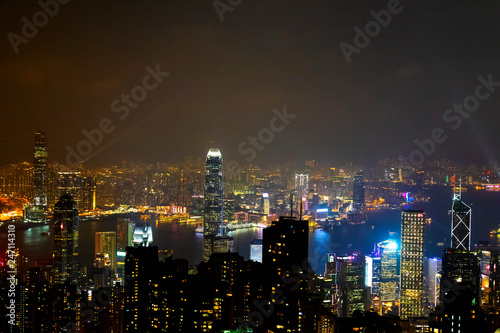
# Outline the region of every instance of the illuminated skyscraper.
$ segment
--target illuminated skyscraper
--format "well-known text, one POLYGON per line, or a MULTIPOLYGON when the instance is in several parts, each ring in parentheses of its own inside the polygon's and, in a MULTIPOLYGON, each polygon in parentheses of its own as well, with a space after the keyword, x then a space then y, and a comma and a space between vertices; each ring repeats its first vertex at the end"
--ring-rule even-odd
POLYGON ((116 272, 116 232, 95 232, 95 255, 101 254, 104 259, 104 265, 109 267, 116 272))
POLYGON ((81 210, 82 202, 82 176, 80 171, 62 171, 58 172, 58 176, 57 189, 60 197, 66 194, 71 195, 76 204, 78 209, 81 210))
POLYGON ((357 211, 361 211, 364 209, 365 199, 365 194, 364 175, 362 172, 358 172, 354 174, 353 185, 353 209, 357 211))
POLYGON ((216 148, 209 149, 206 159, 204 197, 204 235, 203 260, 208 261, 208 260, 213 252, 213 238, 219 236, 223 236, 223 203, 224 199, 223 188, 223 162, 220 150, 216 148))
POLYGON ((401 292, 400 313, 401 319, 406 319, 410 317, 420 317, 424 308, 422 307, 424 267, 423 266, 423 249, 425 221, 425 213, 421 211, 406 210, 402 212, 401 235, 401 275, 400 280, 401 292))
POLYGON ((78 253, 79 231, 79 218, 75 203, 71 195, 66 194, 61 196, 54 209, 53 226, 54 258, 54 268, 55 272, 54 279, 54 283, 63 283, 67 281, 76 284, 78 280, 78 253))
POLYGON ((146 247, 150 246, 151 242, 152 244, 153 238, 152 229, 150 225, 146 224, 142 225, 136 225, 134 229, 133 238, 133 243, 135 247, 141 246, 146 247))
POLYGON ((442 263, 442 258, 429 258, 428 263, 428 296, 429 302, 432 307, 436 307, 439 303, 439 296, 441 275, 442 263))
POLYGON ((399 255, 398 246, 396 242, 388 240, 378 244, 381 254, 381 264, 380 287, 381 313, 382 314, 390 313, 396 306, 396 302, 399 301, 399 293, 398 295, 399 287, 399 255))
POLYGON ((35 134, 34 159, 34 176, 33 180, 34 196, 34 205, 43 207, 45 209, 47 208, 47 204, 48 180, 48 167, 47 160, 48 158, 46 133, 41 131, 36 131, 35 134))
POLYGON ((250 247, 251 245, 250 252, 250 260, 263 263, 262 262, 262 239, 255 239, 251 242, 250 247))
POLYGON ((338 317, 351 317, 355 310, 365 311, 365 297, 364 293, 365 281, 365 261, 363 256, 357 254, 353 254, 348 256, 341 256, 337 257, 336 267, 337 279, 338 311, 338 317))
POLYGON ((300 198, 306 194, 309 187, 309 174, 295 174, 295 189, 297 192, 298 198, 300 198))
POLYGON ((458 250, 466 251, 470 251, 471 220, 471 208, 467 205, 461 200, 461 193, 454 195, 452 210, 451 242, 451 247, 458 250))

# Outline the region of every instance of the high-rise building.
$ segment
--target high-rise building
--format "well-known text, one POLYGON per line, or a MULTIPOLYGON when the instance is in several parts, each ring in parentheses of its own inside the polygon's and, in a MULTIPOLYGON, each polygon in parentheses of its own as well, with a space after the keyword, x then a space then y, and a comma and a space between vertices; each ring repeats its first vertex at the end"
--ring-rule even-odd
POLYGON ((82 202, 82 177, 80 171, 59 171, 58 174, 57 189, 59 196, 63 196, 63 195, 67 194, 71 195, 76 204, 78 209, 81 210, 82 202))
POLYGON ((104 265, 110 267, 115 273, 117 269, 116 264, 116 232, 95 232, 95 255, 101 254, 104 259, 104 265))
POLYGON ((216 148, 211 148, 208 153, 206 158, 205 175, 204 200, 204 210, 203 214, 204 218, 204 233, 203 256, 203 260, 208 261, 213 251, 213 242, 212 238, 219 236, 223 236, 223 203, 224 199, 223 186, 223 162, 220 150, 216 148))
POLYGON ((133 246, 133 240, 134 228, 133 223, 130 219, 126 218, 118 218, 117 223, 117 233, 116 231, 117 243, 116 245, 117 249, 116 255, 117 263, 117 273, 119 278, 123 281, 125 277, 125 263, 126 247, 133 246))
POLYGON ((398 246, 396 242, 391 240, 387 240, 378 244, 380 251, 381 259, 380 263, 381 267, 380 278, 380 288, 381 314, 384 315, 388 313, 391 314, 397 314, 397 306, 399 299, 399 256, 398 246))
POLYGON ((34 200, 33 205, 42 207, 45 209, 47 208, 48 198, 48 163, 47 140, 46 133, 41 131, 35 131, 34 158, 34 169, 33 184, 34 194, 33 196, 34 200))
POLYGON ((453 293, 455 293, 457 289, 460 290, 468 289, 474 297, 476 303, 480 304, 481 272, 479 258, 477 254, 478 253, 447 248, 443 250, 441 286, 441 292, 440 296, 441 302, 445 302, 455 296, 453 293))
POLYGON ((470 251, 471 220, 471 208, 467 205, 461 200, 461 193, 454 195, 452 210, 451 242, 451 247, 458 250, 465 251, 470 251))
MULTIPOLYGON (((155 296, 152 292, 154 286, 153 282, 158 271, 158 249, 156 246, 126 247, 125 271, 127 283, 125 284, 124 295, 124 332, 148 332, 151 328, 151 319, 153 312, 152 298, 155 296)), ((159 310, 157 305, 156 310, 159 310)))
POLYGON ((54 259, 54 269, 55 273, 54 278, 54 283, 63 283, 67 281, 77 285, 78 277, 79 220, 78 211, 75 203, 71 195, 67 194, 60 197, 54 208, 53 225, 54 259))
POLYGON ((337 283, 338 311, 338 316, 344 318, 351 317, 356 310, 365 311, 365 293, 364 289, 365 285, 365 261, 363 256, 356 254, 345 256, 341 256, 337 257, 336 265, 337 283))
POLYGON ((309 187, 309 174, 295 174, 295 189, 297 193, 298 198, 300 198, 306 194, 309 187))
POLYGON ((365 193, 364 176, 363 172, 358 172, 354 174, 353 185, 353 209, 356 211, 361 211, 364 209, 365 199, 365 193))
POLYGON ((273 332, 298 332, 300 323, 304 320, 303 316, 305 312, 303 307, 306 302, 307 294, 308 245, 308 221, 283 216, 263 230, 263 240, 262 251, 263 266, 266 273, 266 295, 272 295, 269 300, 273 299, 287 299, 280 304, 275 303, 275 310, 273 315, 267 319, 265 325, 269 325, 273 332))
POLYGON ((423 249, 425 221, 425 214, 423 211, 411 210, 402 210, 401 237, 401 261, 400 286, 401 290, 400 315, 402 319, 407 319, 410 317, 419 317, 422 315, 423 307, 422 303, 423 293, 424 268, 423 261, 423 249))
POLYGON ((250 260, 262 263, 262 239, 255 239, 251 242, 250 247, 250 260))
POLYGON ((439 296, 441 276, 442 264, 442 258, 428 258, 428 298, 429 302, 432 307, 436 307, 439 303, 439 296))
POLYGON ((148 247, 152 243, 153 239, 152 229, 150 225, 146 224, 142 224, 144 225, 135 225, 133 236, 133 243, 135 247, 141 246, 148 247))

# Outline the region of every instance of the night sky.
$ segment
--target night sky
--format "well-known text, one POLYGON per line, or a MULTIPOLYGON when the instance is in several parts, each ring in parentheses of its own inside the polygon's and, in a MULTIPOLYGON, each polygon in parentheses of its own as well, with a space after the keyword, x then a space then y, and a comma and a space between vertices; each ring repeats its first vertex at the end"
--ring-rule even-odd
POLYGON ((9 32, 22 36, 23 16, 33 23, 33 15, 42 9, 36 1, 0 1, 0 100, 1 106, 0 165, 32 160, 34 130, 48 131, 50 161, 65 162, 67 145, 73 149, 85 138, 81 131, 97 128, 103 118, 110 118, 114 130, 104 135, 101 143, 91 149, 86 165, 93 166, 118 164, 121 160, 170 161, 188 155, 205 157, 212 140, 226 158, 245 163, 248 156, 238 153, 238 145, 269 125, 275 108, 297 116, 258 153, 254 162, 263 163, 285 160, 313 159, 335 163, 349 161, 368 163, 384 157, 408 156, 417 147, 413 141, 429 138, 434 128, 442 128, 448 137, 429 158, 447 157, 456 160, 482 163, 499 158, 500 86, 496 88, 456 130, 442 119, 445 111, 475 93, 479 75, 500 83, 500 1, 402 1, 390 22, 347 62, 339 45, 343 42, 354 45, 355 26, 364 31, 366 23, 375 20, 370 11, 386 10, 391 1, 281 1, 245 0, 224 14, 222 22, 211 1, 91 1, 73 0, 59 7, 58 13, 38 29, 38 33, 17 46, 17 55, 9 39, 9 32), (130 94, 134 87, 141 85, 149 67, 154 70, 158 63, 160 71, 170 73, 122 120, 123 112, 113 113, 111 104, 123 94, 130 94))

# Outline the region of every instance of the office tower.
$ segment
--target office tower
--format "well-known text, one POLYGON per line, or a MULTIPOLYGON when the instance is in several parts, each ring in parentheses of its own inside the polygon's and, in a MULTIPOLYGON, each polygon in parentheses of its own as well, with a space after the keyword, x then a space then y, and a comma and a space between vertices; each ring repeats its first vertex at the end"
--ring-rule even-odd
POLYGON ((117 266, 117 272, 119 279, 124 280, 125 276, 125 261, 126 247, 133 246, 133 240, 134 228, 133 223, 130 219, 126 218, 117 218, 117 231, 116 235, 117 239, 117 250, 116 254, 117 266))
POLYGON ((47 208, 48 196, 48 161, 47 142, 46 133, 41 131, 36 131, 35 134, 34 157, 34 177, 33 175, 34 202, 33 202, 35 206, 39 206, 45 209, 47 208))
POLYGON ((56 284, 68 281, 77 285, 78 277, 79 220, 78 211, 76 205, 71 195, 67 194, 60 197, 54 208, 53 225, 52 229, 54 246, 54 281, 56 284))
POLYGON ((429 258, 428 263, 428 297, 431 307, 436 307, 439 303, 439 296, 441 276, 442 264, 442 258, 429 258))
POLYGON ((308 221, 282 216, 278 221, 273 221, 271 225, 263 230, 262 258, 264 270, 266 274, 266 295, 273 295, 274 299, 287 299, 280 304, 274 303, 275 310, 272 316, 263 324, 274 332, 297 332, 299 325, 304 319, 302 315, 304 313, 303 308, 307 298, 308 251, 308 221))
POLYGON ((381 267, 380 284, 380 290, 381 312, 382 315, 389 313, 390 314, 398 314, 397 308, 399 299, 399 254, 397 242, 391 240, 387 240, 378 244, 380 251, 381 258, 380 263, 381 267))
POLYGON ((365 311, 365 298, 364 294, 365 280, 365 262, 363 256, 356 254, 345 256, 341 256, 337 257, 336 266, 337 280, 338 316, 344 318, 351 317, 354 311, 365 311))
POLYGON ((82 200, 82 206, 81 210, 89 212, 90 211, 94 211, 96 207, 96 178, 93 176, 87 176, 83 177, 82 184, 82 194, 81 192, 82 200))
POLYGON ((361 211, 364 209, 365 199, 365 195, 364 176, 363 172, 358 172, 354 174, 353 185, 353 209, 356 211, 361 211))
POLYGON ((153 294, 152 291, 154 286, 153 282, 158 274, 158 249, 156 246, 126 247, 125 269, 126 281, 124 292, 124 332, 148 332, 151 328, 151 318, 154 312, 152 301, 153 294))
POLYGON ((263 244, 262 239, 255 239, 251 242, 250 247, 250 260, 262 263, 262 248, 263 244))
POLYGON ((368 309, 373 308, 375 312, 379 312, 380 308, 380 289, 381 267, 381 259, 379 253, 373 253, 370 255, 365 255, 365 287, 369 288, 370 292, 370 299, 366 300, 369 304, 368 309))
POLYGON ((480 300, 479 296, 481 280, 479 259, 476 253, 449 248, 443 250, 441 287, 440 296, 440 304, 435 313, 431 314, 432 321, 431 326, 435 331, 444 332, 491 332, 491 322, 488 321, 483 310, 480 306, 480 300))
POLYGON ((148 247, 152 243, 153 239, 152 229, 150 225, 147 224, 141 225, 136 224, 134 229, 133 236, 133 243, 135 247, 141 246, 148 247))
POLYGON ((267 193, 262 193, 262 212, 267 215, 269 214, 270 210, 269 194, 267 193))
POLYGON ((309 174, 295 174, 295 189, 297 192, 298 199, 307 194, 307 191, 309 187, 309 174))
POLYGON ((233 222, 235 219, 235 211, 236 207, 235 200, 234 198, 225 198, 224 201, 223 206, 223 210, 224 222, 233 222))
POLYGON ((104 265, 109 267, 116 272, 116 251, 117 253, 116 244, 116 232, 95 232, 95 255, 101 254, 104 258, 104 265))
POLYGON ((400 286, 401 290, 400 315, 402 319, 407 319, 410 317, 421 317, 423 309, 422 305, 423 287, 423 250, 425 219, 425 215, 424 211, 405 210, 402 212, 401 235, 401 261, 400 286))
POLYGON ((63 196, 63 195, 67 194, 71 195, 77 206, 77 209, 81 210, 82 202, 82 179, 80 171, 58 171, 58 177, 57 188, 59 196, 63 196))
POLYGON ((208 153, 206 158, 204 196, 204 210, 203 214, 204 218, 204 235, 203 256, 203 260, 207 261, 213 252, 213 238, 217 236, 223 236, 223 203, 224 199, 223 188, 223 162, 221 152, 216 148, 211 148, 208 153))
POLYGON ((448 248, 443 250, 442 266, 441 289, 440 299, 442 303, 446 303, 449 299, 454 298, 457 291, 461 292, 465 289, 470 290, 471 294, 476 303, 480 304, 481 272, 479 258, 477 253, 448 248))
POLYGON ((125 252, 127 247, 133 245, 133 240, 134 228, 133 223, 130 219, 126 218, 118 218, 117 221, 117 251, 121 252, 125 252))
POLYGON ((451 238, 451 248, 452 248, 464 251, 470 251, 471 220, 471 208, 467 205, 461 200, 461 193, 454 195, 452 207, 452 215, 451 238))

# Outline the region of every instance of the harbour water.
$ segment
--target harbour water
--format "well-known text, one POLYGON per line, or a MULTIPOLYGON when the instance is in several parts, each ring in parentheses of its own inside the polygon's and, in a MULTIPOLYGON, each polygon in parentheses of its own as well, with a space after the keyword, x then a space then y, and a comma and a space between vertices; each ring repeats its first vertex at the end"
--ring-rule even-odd
MULTIPOLYGON (((367 224, 342 226, 326 231, 319 229, 311 230, 309 236, 309 257, 312 266, 318 274, 323 274, 327 253, 345 254, 351 252, 370 253, 375 244, 389 238, 389 232, 399 233, 401 212, 397 210, 369 211, 367 224)), ((405 208, 412 209, 423 209, 432 222, 426 225, 425 236, 425 256, 441 256, 442 247, 449 246, 451 217, 449 213, 452 202, 452 189, 448 187, 431 187, 424 193, 431 198, 429 202, 413 204, 405 208)), ((153 231, 153 244, 161 249, 173 250, 174 257, 188 259, 189 263, 195 265, 201 261, 202 245, 202 235, 194 232, 196 224, 180 224, 173 222, 158 222, 150 220, 153 231)), ((490 235, 490 231, 500 223, 500 192, 491 192, 470 190, 462 194, 463 201, 472 207, 472 243, 487 240, 497 250, 500 246, 500 236, 490 235)), ((36 258, 50 258, 52 253, 51 236, 41 235, 42 232, 49 231, 49 225, 16 232, 16 244, 20 249, 21 254, 32 260, 36 258)), ((116 227, 116 216, 110 216, 98 221, 81 221, 80 226, 80 263, 88 267, 92 266, 94 254, 94 234, 98 231, 114 231, 116 227)), ((250 256, 250 243, 253 239, 262 238, 262 228, 236 230, 230 233, 240 254, 247 260, 250 256)), ((0 243, 6 243, 6 233, 2 232, 0 236, 0 243)), ((140 215, 131 215, 132 220, 139 221, 140 215)))

